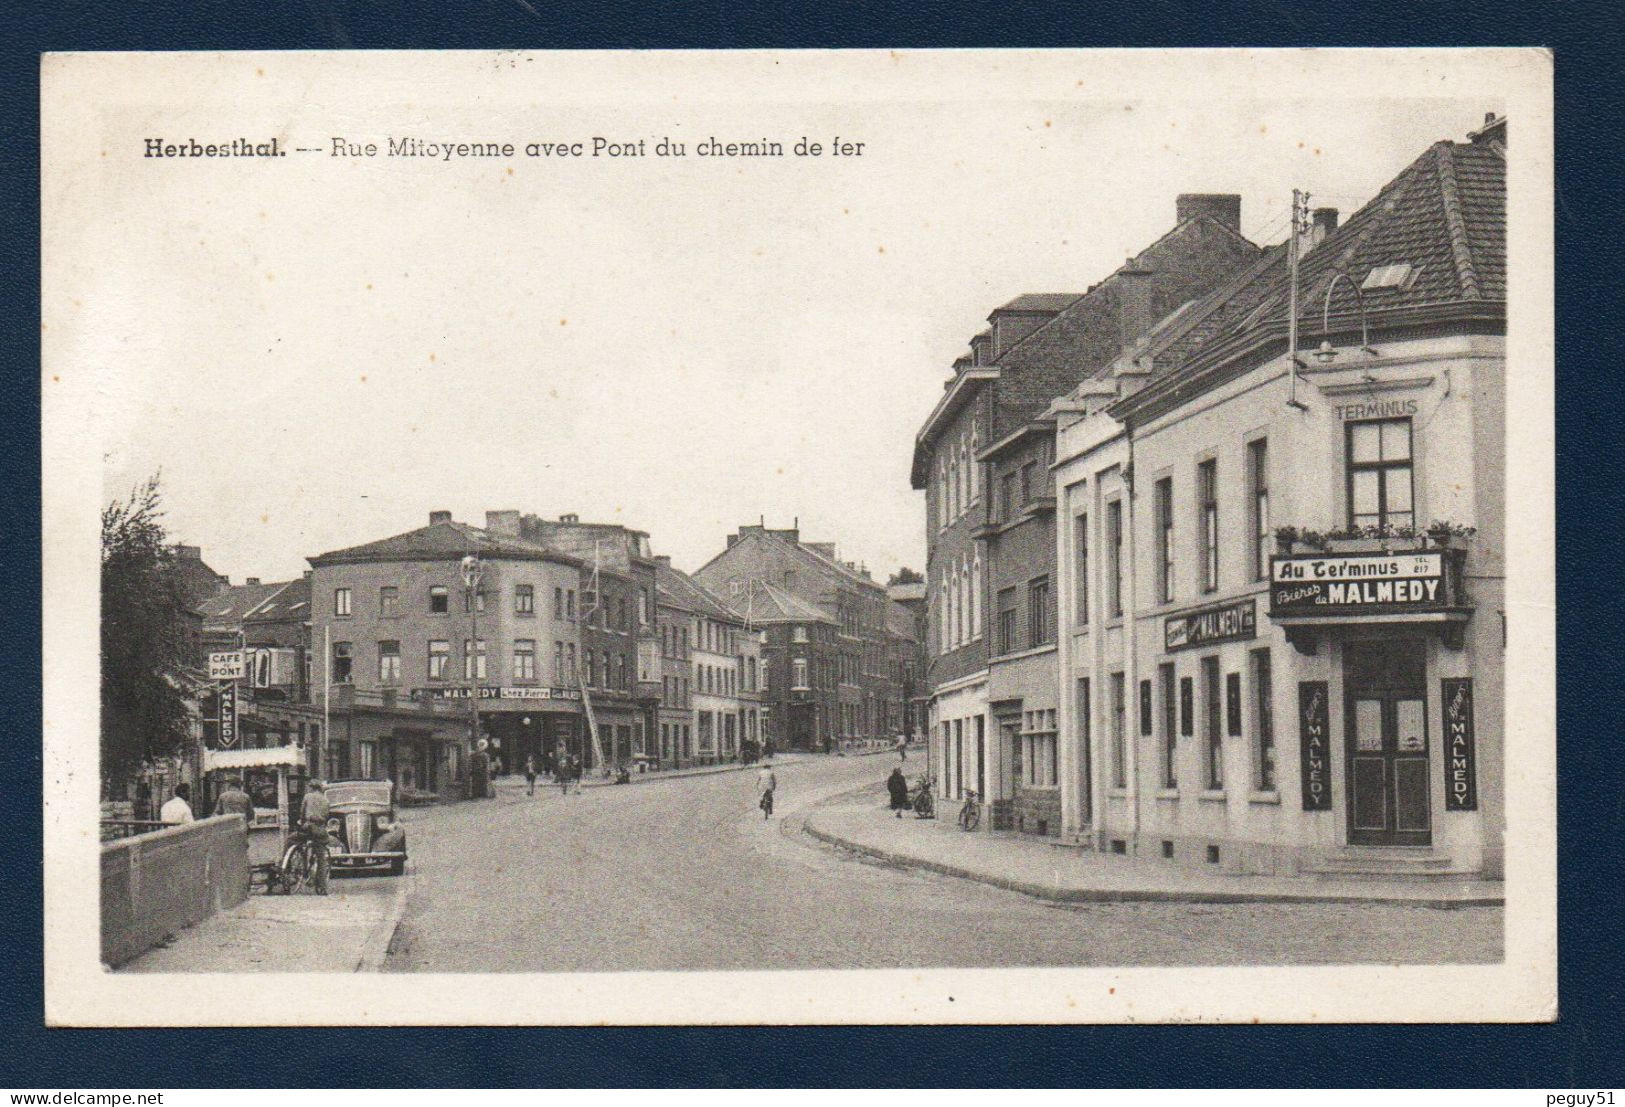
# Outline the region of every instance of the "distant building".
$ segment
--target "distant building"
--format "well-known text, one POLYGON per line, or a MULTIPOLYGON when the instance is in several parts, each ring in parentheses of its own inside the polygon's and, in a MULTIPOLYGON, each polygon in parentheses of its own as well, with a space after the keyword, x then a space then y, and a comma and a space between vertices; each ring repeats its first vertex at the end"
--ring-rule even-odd
POLYGON ((764 744, 778 751, 819 749, 826 738, 833 740, 838 712, 838 694, 841 648, 838 623, 831 615, 764 580, 748 580, 742 594, 731 598, 730 607, 743 618, 746 626, 761 636, 761 693, 764 704, 764 744))
POLYGON ((751 581, 768 583, 813 606, 835 621, 836 667, 834 716, 822 721, 820 738, 844 739, 885 736, 888 728, 887 705, 896 703, 901 695, 890 667, 891 650, 887 618, 888 599, 884 588, 859 565, 839 560, 834 543, 803 543, 798 528, 774 529, 746 525, 728 539, 726 548, 693 576, 736 609, 749 602, 751 581))
MULTIPOLYGON (((403 789, 455 797, 464 794, 473 740, 487 737, 510 766, 559 748, 581 753, 586 749, 581 685, 583 637, 597 649, 597 638, 582 633, 581 618, 595 606, 582 604, 583 562, 534 542, 452 521, 450 512, 436 511, 426 527, 356 547, 310 557, 311 633, 321 664, 312 697, 326 705, 331 724, 324 771, 328 777, 389 778, 403 789), (478 587, 470 587, 461 574, 464 557, 479 559, 478 587)), ((596 660, 589 680, 603 679, 596 660)))
POLYGON ((746 620, 693 579, 670 565, 669 558, 657 558, 657 579, 662 603, 685 616, 681 624, 686 657, 682 673, 690 691, 684 696, 685 710, 691 717, 693 742, 686 755, 691 764, 711 764, 737 760, 748 744, 759 748, 762 741, 761 704, 761 645, 756 632, 746 630, 746 620))

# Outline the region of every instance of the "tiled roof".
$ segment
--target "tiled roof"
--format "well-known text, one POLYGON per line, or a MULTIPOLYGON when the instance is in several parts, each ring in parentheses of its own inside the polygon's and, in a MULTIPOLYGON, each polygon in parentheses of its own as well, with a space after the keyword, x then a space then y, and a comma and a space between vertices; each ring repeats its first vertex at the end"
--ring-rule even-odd
POLYGON ((266 584, 249 584, 233 586, 199 604, 196 609, 202 615, 205 629, 225 629, 239 627, 247 617, 267 601, 294 583, 290 580, 266 584))
POLYGON ((406 560, 441 560, 461 557, 473 553, 486 557, 526 560, 553 560, 579 565, 577 560, 539 544, 506 537, 498 537, 483 529, 456 522, 443 522, 366 544, 321 554, 307 559, 313 565, 336 563, 406 560))
MULTIPOLYGON (((1360 285, 1374 268, 1410 264, 1415 275, 1403 287, 1363 292, 1367 317, 1394 308, 1465 301, 1504 301, 1506 296, 1505 257, 1505 157, 1489 144, 1440 142, 1433 145, 1326 239, 1301 259, 1299 283, 1300 326, 1318 327, 1328 285, 1339 272, 1360 285)), ((1283 257, 1268 289, 1248 312, 1231 320, 1218 336, 1235 335, 1261 323, 1285 318, 1289 290, 1283 257)), ((1331 314, 1357 314, 1355 294, 1345 279, 1332 291, 1331 314)))
POLYGON ((670 605, 712 618, 735 622, 739 621, 738 615, 716 595, 679 570, 664 564, 657 564, 656 571, 657 587, 662 594, 669 597, 670 605))
POLYGON ((246 616, 245 623, 264 623, 306 619, 309 615, 310 585, 308 580, 302 577, 287 583, 283 589, 263 602, 246 616))
POLYGON ((835 620, 816 607, 765 580, 754 580, 748 584, 745 595, 729 598, 729 605, 737 615, 752 624, 819 622, 834 624, 835 620))
POLYGON ((1082 293, 1071 292, 1069 293, 1032 293, 1020 295, 996 309, 995 312, 1059 312, 1081 297, 1082 293))

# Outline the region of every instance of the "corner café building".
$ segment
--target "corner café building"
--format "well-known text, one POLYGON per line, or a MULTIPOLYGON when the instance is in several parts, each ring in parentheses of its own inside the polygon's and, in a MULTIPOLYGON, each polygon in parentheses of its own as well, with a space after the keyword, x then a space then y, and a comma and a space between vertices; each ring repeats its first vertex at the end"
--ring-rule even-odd
POLYGON ((1226 325, 1184 364, 1110 407, 1131 440, 1133 629, 1123 673, 1127 710, 1098 719, 1088 746, 1097 766, 1095 839, 1099 848, 1232 871, 1359 877, 1500 877, 1503 866, 1505 375, 1504 120, 1466 144, 1438 143, 1304 260, 1299 297, 1319 309, 1290 357, 1284 280, 1235 295, 1226 325))

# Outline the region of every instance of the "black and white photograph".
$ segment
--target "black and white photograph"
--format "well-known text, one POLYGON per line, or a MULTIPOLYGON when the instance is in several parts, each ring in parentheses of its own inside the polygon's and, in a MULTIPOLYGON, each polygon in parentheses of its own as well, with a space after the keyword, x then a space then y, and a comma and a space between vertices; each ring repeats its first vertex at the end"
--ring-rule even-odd
POLYGON ((1536 50, 60 54, 42 59, 46 1016, 57 1025, 1543 1021, 1556 1017, 1551 264, 1551 57, 1536 50))

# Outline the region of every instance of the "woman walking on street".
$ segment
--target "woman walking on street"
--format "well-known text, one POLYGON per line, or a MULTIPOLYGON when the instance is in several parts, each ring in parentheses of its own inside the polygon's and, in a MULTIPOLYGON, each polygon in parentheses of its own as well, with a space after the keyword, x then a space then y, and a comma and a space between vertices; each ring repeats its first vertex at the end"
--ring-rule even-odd
POLYGON ((902 812, 910 807, 909 788, 900 766, 893 769, 886 782, 890 798, 890 807, 895 813, 897 818, 901 818, 902 812))
POLYGON ((756 785, 759 796, 758 806, 763 810, 764 819, 770 818, 773 812, 774 796, 776 789, 776 777, 770 761, 764 761, 758 775, 756 785))

